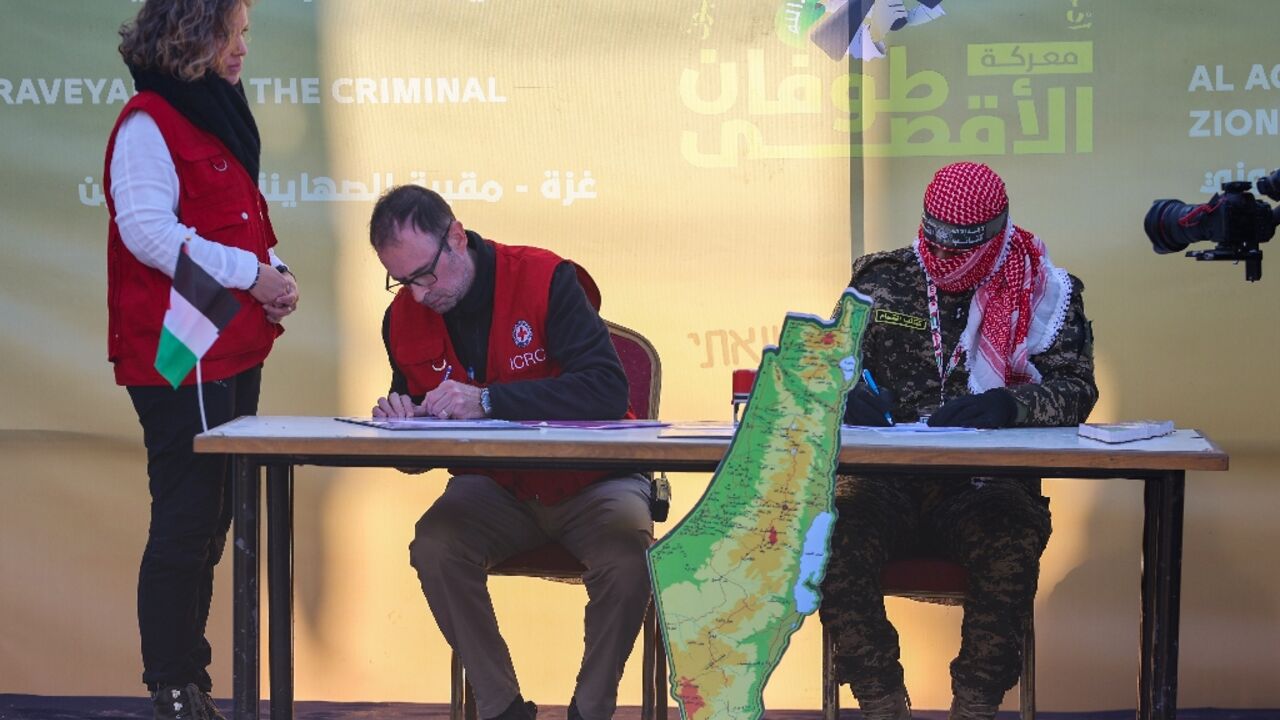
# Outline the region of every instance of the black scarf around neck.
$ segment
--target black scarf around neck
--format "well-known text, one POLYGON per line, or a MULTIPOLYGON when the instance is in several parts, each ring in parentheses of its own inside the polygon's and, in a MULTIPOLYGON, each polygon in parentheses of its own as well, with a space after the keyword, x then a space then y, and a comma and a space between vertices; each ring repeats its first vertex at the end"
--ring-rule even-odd
POLYGON ((129 65, 137 91, 152 91, 158 94, 197 127, 216 136, 233 154, 248 174, 252 182, 258 183, 261 146, 259 133, 241 83, 232 85, 212 71, 196 81, 184 81, 151 68, 141 68, 129 65))

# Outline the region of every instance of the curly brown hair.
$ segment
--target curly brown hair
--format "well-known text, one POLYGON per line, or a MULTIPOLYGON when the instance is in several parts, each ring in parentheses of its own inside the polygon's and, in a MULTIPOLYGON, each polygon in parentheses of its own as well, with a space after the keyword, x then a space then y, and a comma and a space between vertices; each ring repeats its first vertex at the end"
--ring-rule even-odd
POLYGON ((234 32, 231 26, 235 12, 242 5, 251 6, 254 0, 147 0, 135 18, 123 24, 119 31, 122 41, 118 49, 126 63, 138 67, 158 70, 188 81, 197 80, 213 68, 219 54, 234 32))

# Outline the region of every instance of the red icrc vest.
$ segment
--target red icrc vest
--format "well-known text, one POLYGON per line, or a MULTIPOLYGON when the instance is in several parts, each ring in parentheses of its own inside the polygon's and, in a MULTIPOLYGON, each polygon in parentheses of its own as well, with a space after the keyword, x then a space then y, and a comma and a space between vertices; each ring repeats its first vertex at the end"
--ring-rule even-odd
MULTIPOLYGON (((495 384, 557 377, 562 370, 546 353, 546 321, 551 282, 556 267, 565 260, 550 252, 538 248, 504 245, 485 240, 496 252, 494 306, 489 335, 486 380, 495 384)), ((420 395, 438 387, 451 367, 450 380, 473 384, 457 356, 442 316, 415 301, 409 288, 402 288, 391 304, 388 336, 392 355, 407 380, 410 395, 420 395)), ((490 477, 522 500, 536 500, 544 505, 555 505, 611 473, 575 471, 515 471, 495 469, 451 468, 452 474, 480 474, 490 477)), ((578 275, 593 305, 599 307, 599 293, 587 272, 578 266, 578 275)))
MULTIPOLYGON (((172 282, 169 276, 140 262, 123 243, 115 219, 116 213, 111 194, 110 166, 119 126, 133 111, 144 111, 156 122, 172 156, 179 182, 178 220, 205 239, 252 252, 262 263, 268 262, 268 249, 277 244, 265 201, 252 178, 225 145, 213 135, 196 127, 156 93, 143 91, 130 100, 122 110, 108 141, 103 184, 110 217, 107 253, 108 284, 108 359, 114 363, 116 383, 120 385, 149 386, 169 384, 153 367, 172 282)), ((226 379, 263 362, 283 328, 267 321, 264 309, 247 291, 230 289, 242 307, 201 361, 204 381, 226 379)), ((183 384, 194 384, 194 371, 183 384)))

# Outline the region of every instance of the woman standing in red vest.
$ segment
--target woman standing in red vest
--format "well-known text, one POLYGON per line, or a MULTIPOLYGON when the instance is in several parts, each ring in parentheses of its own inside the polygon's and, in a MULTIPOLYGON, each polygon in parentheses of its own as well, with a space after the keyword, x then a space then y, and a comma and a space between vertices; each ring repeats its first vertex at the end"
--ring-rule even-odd
POLYGON ((279 322, 297 308, 298 290, 292 274, 274 253, 276 240, 258 184, 260 140, 240 79, 247 46, 249 0, 146 0, 137 17, 120 28, 120 51, 139 92, 122 110, 107 145, 105 179, 110 220, 108 243, 109 354, 118 384, 126 386, 144 432, 151 499, 151 522, 137 587, 144 681, 153 695, 154 717, 204 720, 223 717, 209 698, 211 649, 204 635, 213 587, 213 569, 222 554, 233 511, 229 465, 224 457, 193 454, 192 438, 203 429, 194 373, 175 391, 153 366, 177 260, 185 243, 187 255, 239 300, 240 309, 202 359, 204 413, 210 427, 257 411, 262 365, 281 329, 279 322))

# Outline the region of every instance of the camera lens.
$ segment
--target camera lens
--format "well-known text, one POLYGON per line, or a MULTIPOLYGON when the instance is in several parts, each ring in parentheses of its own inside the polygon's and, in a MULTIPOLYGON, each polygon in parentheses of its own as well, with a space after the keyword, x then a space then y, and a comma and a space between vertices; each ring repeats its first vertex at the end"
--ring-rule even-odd
POLYGON ((1156 253, 1165 254, 1183 251, 1190 243, 1199 239, 1188 236, 1187 230, 1178 224, 1179 220, 1195 207, 1174 199, 1155 200, 1144 220, 1144 229, 1156 253))
POLYGON ((1258 179, 1256 183, 1257 191, 1273 200, 1280 201, 1280 168, 1269 175, 1258 179))

